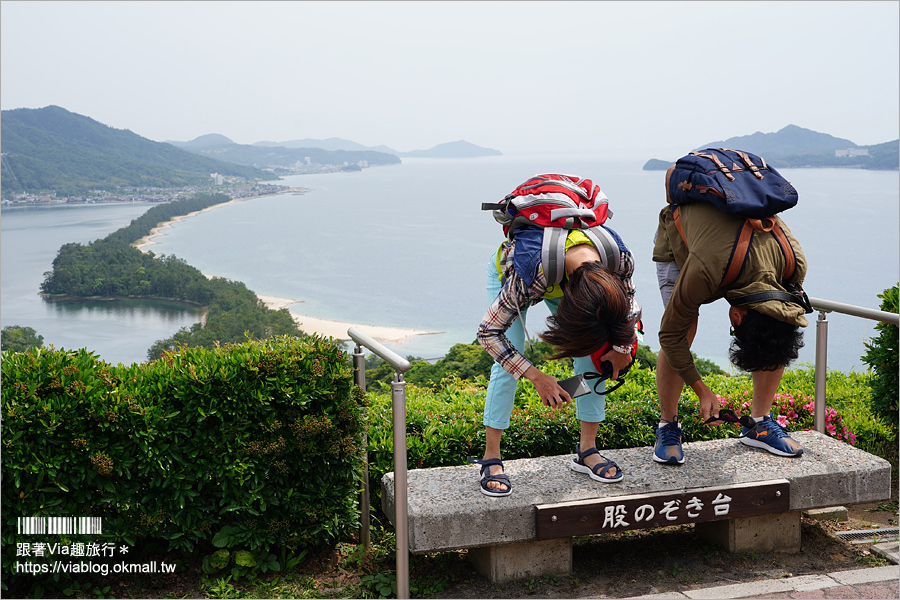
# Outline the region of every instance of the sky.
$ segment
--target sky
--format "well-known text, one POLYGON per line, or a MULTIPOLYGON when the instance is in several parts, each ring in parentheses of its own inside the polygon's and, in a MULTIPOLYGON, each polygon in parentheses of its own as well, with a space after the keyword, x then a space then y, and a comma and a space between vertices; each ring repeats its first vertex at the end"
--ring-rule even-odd
POLYGON ((186 141, 214 132, 242 144, 336 137, 407 152, 461 139, 508 154, 589 152, 602 155, 672 159, 709 142, 760 132, 771 133, 791 124, 870 146, 900 138, 900 37, 900 1, 747 2, 422 2, 248 2, 24 1, 2 0, 0 7, 0 106, 3 110, 54 105, 156 141, 186 141))

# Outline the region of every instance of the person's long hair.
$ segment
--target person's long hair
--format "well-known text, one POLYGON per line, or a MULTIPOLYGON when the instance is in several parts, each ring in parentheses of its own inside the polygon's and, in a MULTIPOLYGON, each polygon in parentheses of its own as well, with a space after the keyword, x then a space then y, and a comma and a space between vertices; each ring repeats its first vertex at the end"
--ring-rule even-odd
POLYGON ((733 336, 729 352, 730 362, 740 369, 747 372, 760 371, 772 371, 787 366, 799 357, 799 351, 804 345, 802 332, 799 327, 781 321, 753 310, 748 310, 740 325, 733 328, 733 336))
POLYGON ((631 314, 631 303, 619 278, 607 271, 599 261, 590 261, 582 264, 572 273, 564 284, 564 292, 555 315, 548 318, 548 330, 540 335, 541 339, 553 346, 557 352, 551 359, 587 356, 597 350, 608 340, 614 345, 626 345, 633 342, 635 319, 631 314))

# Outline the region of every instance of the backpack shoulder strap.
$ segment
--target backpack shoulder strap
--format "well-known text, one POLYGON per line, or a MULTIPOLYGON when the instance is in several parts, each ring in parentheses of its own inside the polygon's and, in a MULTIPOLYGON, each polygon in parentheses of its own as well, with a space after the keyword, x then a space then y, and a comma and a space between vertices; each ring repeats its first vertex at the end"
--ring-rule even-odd
POLYGON ((785 258, 785 268, 782 280, 787 281, 793 276, 796 266, 796 255, 790 242, 783 230, 780 226, 776 224, 772 231, 775 238, 778 242, 781 248, 785 258))
POLYGON ((754 227, 746 220, 745 220, 737 236, 722 280, 718 286, 725 287, 733 283, 739 276, 749 255, 749 251, 752 241, 754 233, 754 227))
MULTIPOLYGON (((572 230, 557 228, 544 228, 541 255, 541 262, 547 281, 547 286, 556 285, 562 282, 565 272, 565 246, 568 235, 572 230)), ((599 226, 591 228, 579 230, 587 237, 598 251, 601 262, 606 269, 613 273, 617 273, 621 267, 621 253, 615 239, 605 228, 599 226)))
POLYGON ((600 254, 601 263, 606 269, 612 273, 618 273, 621 268, 621 254, 618 244, 613 236, 602 225, 582 230, 585 235, 593 244, 600 254))
POLYGON ((675 226, 679 233, 686 247, 688 246, 687 240, 684 231, 683 225, 681 221, 681 217, 679 207, 673 205, 672 208, 673 217, 675 226))
POLYGON ((565 272, 565 245, 569 230, 548 227, 544 229, 541 253, 541 262, 547 281, 548 286, 556 285, 562 282, 565 272))

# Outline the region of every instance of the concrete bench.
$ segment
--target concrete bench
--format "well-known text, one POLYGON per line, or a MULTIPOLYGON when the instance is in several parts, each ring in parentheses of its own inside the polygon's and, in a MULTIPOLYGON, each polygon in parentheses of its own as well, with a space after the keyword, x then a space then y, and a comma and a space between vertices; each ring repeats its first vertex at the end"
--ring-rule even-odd
MULTIPOLYGON (((652 447, 601 451, 624 469, 626 478, 618 484, 603 484, 570 470, 567 463, 575 454, 504 461, 514 489, 509 497, 491 498, 479 492, 479 465, 410 470, 408 474, 408 516, 410 553, 425 553, 465 549, 476 568, 493 582, 501 583, 529 576, 572 574, 572 536, 691 523, 701 535, 733 552, 766 551, 797 551, 800 547, 800 515, 803 510, 891 499, 891 474, 889 462, 813 430, 791 433, 805 450, 801 458, 783 458, 739 443, 737 438, 684 444, 686 464, 678 466, 658 464, 651 459, 652 447)), ((382 508, 393 522, 395 513, 393 472, 382 478, 382 508)))

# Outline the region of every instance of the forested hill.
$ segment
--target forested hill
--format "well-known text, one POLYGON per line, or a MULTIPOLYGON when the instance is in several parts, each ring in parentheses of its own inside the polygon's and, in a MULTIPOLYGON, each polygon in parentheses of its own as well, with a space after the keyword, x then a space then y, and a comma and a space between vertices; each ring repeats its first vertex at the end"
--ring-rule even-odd
POLYGON ((272 175, 255 168, 197 155, 167 144, 146 139, 130 131, 111 128, 88 117, 76 114, 57 106, 49 106, 44 108, 4 110, 0 116, 0 142, 2 146, 2 188, 4 192, 53 190, 65 193, 73 193, 93 189, 111 189, 116 186, 153 187, 178 187, 208 183, 210 174, 214 173, 251 179, 270 179, 272 175))
MULTIPOLYGON (((746 151, 761 156, 774 168, 801 167, 849 167, 869 169, 890 169, 897 170, 900 166, 900 140, 869 146, 860 146, 851 141, 789 124, 777 132, 769 133, 758 132, 748 135, 732 137, 725 140, 709 142, 693 149, 716 148, 727 148, 746 151)), ((644 166, 644 170, 664 170, 676 161, 652 159, 644 166)))

